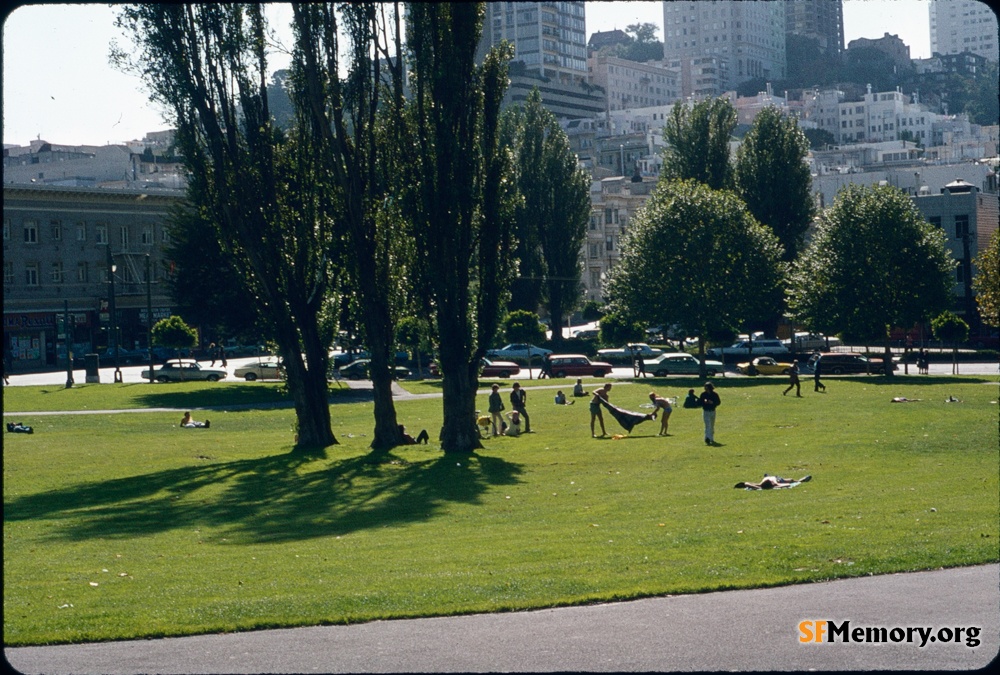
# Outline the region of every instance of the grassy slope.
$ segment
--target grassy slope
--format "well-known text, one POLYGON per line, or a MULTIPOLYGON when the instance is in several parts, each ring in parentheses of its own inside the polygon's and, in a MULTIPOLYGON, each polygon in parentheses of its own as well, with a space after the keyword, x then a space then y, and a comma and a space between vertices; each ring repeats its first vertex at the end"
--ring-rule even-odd
MULTIPOLYGON (((370 455, 371 403, 342 404, 333 409, 338 445, 319 458, 290 454, 294 414, 289 410, 213 412, 209 431, 178 429, 175 413, 41 417, 23 420, 36 426, 34 436, 7 434, 4 447, 4 638, 8 645, 113 639, 536 607, 661 594, 769 585, 999 560, 997 386, 982 378, 898 378, 890 383, 880 378, 828 378, 829 393, 782 398, 785 378, 717 380, 723 400, 717 425, 718 448, 703 445, 699 411, 675 410, 668 439, 655 437, 659 422, 643 423, 625 440, 590 440, 586 400, 567 407, 551 405, 551 390, 528 393, 533 435, 486 440, 484 450, 469 458, 444 457, 433 445, 403 448, 386 455, 370 455), (731 488, 736 481, 757 479, 765 472, 814 475, 813 481, 788 491, 750 492, 731 488), (893 396, 924 399, 916 403, 890 404, 893 396), (948 394, 964 399, 959 405, 943 403, 948 394)), ((399 418, 411 432, 440 426, 440 400, 398 401, 399 418)), ((635 411, 653 384, 616 385, 611 400, 635 411)), ((658 392, 681 397, 696 382, 672 378, 658 392)), ((9 388, 4 409, 24 409, 9 388)))

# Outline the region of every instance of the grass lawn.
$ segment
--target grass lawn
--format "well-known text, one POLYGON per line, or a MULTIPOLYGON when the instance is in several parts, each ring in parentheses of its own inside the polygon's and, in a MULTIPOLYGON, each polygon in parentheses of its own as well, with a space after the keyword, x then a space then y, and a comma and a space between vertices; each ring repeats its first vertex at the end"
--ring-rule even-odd
MULTIPOLYGON (((210 411, 211 430, 180 430, 175 412, 41 416, 18 419, 35 427, 35 435, 4 435, 4 641, 10 646, 119 639, 543 607, 656 595, 808 582, 841 577, 994 562, 1000 559, 1000 461, 998 457, 998 386, 993 377, 826 378, 828 394, 816 394, 804 380, 802 398, 782 397, 786 378, 718 378, 717 448, 704 445, 700 411, 674 409, 668 438, 656 437, 659 421, 642 423, 625 439, 590 439, 587 400, 555 407, 550 389, 528 394, 533 434, 484 440, 485 449, 469 457, 444 456, 434 444, 370 453, 372 403, 339 403, 332 408, 337 444, 316 457, 291 452, 294 415, 290 409, 210 411), (814 479, 793 489, 752 492, 732 488, 737 481, 757 480, 766 472, 814 479), (900 396, 922 401, 893 405, 900 396), (964 402, 944 403, 950 394, 964 402)), ((180 407, 261 402, 253 397, 270 386, 252 385, 135 385, 141 407, 180 407), (169 396, 171 403, 155 403, 146 396, 169 396), (250 401, 225 390, 247 391, 250 401)), ((51 409, 107 409, 128 385, 96 385, 71 392, 17 387, 4 389, 4 410, 36 410, 40 399, 51 409)), ((698 383, 692 378, 615 384, 611 401, 636 411, 650 389, 680 398, 698 383)), ((440 398, 397 401, 398 416, 412 434, 426 427, 434 439, 442 417, 440 398)), ((606 413, 609 434, 622 431, 606 413)))

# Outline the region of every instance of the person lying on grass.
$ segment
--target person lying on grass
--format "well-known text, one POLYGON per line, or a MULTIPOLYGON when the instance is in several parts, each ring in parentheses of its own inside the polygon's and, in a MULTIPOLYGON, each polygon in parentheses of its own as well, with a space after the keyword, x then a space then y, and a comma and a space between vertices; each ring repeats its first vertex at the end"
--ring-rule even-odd
POLYGON ((745 482, 739 482, 734 487, 738 489, 742 488, 750 490, 766 490, 778 488, 789 488, 811 480, 811 475, 807 475, 800 479, 794 480, 765 474, 764 478, 759 483, 745 482))
POLYGON ((190 410, 183 415, 180 427, 185 428, 210 428, 210 421, 206 419, 205 422, 194 421, 191 416, 190 410))
POLYGON ((407 445, 421 444, 419 443, 428 444, 429 436, 426 430, 422 430, 419 435, 415 438, 406 433, 404 425, 398 425, 398 430, 402 439, 402 444, 407 445))
POLYGON ((15 422, 11 423, 7 423, 6 427, 8 432, 15 433, 22 433, 33 434, 33 427, 25 425, 20 422, 15 422))

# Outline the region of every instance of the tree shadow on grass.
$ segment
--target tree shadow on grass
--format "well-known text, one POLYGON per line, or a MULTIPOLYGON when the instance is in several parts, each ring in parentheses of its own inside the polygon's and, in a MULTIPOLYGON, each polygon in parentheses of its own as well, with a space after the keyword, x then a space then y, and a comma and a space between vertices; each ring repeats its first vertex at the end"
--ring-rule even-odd
POLYGON ((458 457, 442 455, 410 462, 389 452, 376 452, 317 465, 324 457, 295 452, 261 458, 180 468, 108 481, 81 484, 63 489, 11 499, 4 504, 4 521, 53 520, 52 538, 73 541, 101 538, 135 538, 179 529, 216 528, 232 543, 249 543, 295 541, 430 520, 450 503, 476 504, 491 487, 518 483, 521 467, 505 460, 476 454, 458 457))

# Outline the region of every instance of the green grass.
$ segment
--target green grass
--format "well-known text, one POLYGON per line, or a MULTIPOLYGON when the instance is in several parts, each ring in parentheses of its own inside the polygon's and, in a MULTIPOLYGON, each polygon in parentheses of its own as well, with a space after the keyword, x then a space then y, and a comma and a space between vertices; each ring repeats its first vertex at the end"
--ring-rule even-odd
MULTIPOLYGON (((997 384, 984 377, 880 378, 827 378, 828 394, 815 394, 804 384, 803 398, 781 397, 785 379, 716 379, 723 402, 718 412, 717 447, 704 446, 700 412, 676 408, 667 438, 655 437, 659 422, 645 422, 624 440, 590 439, 586 399, 572 406, 554 406, 549 389, 528 396, 534 434, 485 440, 483 450, 470 457, 444 456, 434 444, 370 453, 372 403, 342 403, 331 408, 339 444, 314 457, 291 452, 294 414, 287 409, 211 412, 211 430, 180 430, 174 413, 26 416, 36 434, 4 436, 4 640, 9 645, 107 640, 568 605, 663 594, 765 586, 998 561, 1000 537, 997 384), (759 492, 732 489, 737 481, 758 479, 766 472, 814 479, 794 489, 759 492), (893 396, 924 399, 915 403, 891 404, 893 396), (943 403, 952 394, 965 402, 943 403)), ((611 400, 636 411, 650 389, 681 398, 696 382, 674 379, 615 385, 611 400)), ((398 418, 413 432, 426 427, 434 438, 442 420, 440 399, 397 401, 398 418)), ((5 389, 4 410, 24 410, 21 401, 37 394, 5 389)), ((101 399, 105 385, 81 390, 101 399)), ((621 431, 607 415, 608 432, 621 431)), ((104 398, 90 409, 110 407, 104 398)))

